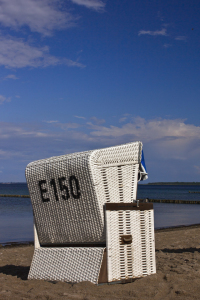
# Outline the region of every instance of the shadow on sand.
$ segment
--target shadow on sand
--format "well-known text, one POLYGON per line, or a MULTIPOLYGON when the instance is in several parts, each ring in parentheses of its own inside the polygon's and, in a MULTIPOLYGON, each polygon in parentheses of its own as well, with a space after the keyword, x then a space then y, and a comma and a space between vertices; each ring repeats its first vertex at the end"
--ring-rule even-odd
POLYGON ((200 249, 198 248, 190 247, 190 248, 174 249, 170 249, 166 248, 162 249, 156 249, 156 252, 160 251, 166 253, 190 253, 199 252, 200 254, 200 249))
POLYGON ((22 279, 23 280, 27 280, 30 267, 20 266, 10 265, 6 265, 2 267, 0 267, 0 273, 7 274, 5 275, 17 276, 17 277, 22 279))

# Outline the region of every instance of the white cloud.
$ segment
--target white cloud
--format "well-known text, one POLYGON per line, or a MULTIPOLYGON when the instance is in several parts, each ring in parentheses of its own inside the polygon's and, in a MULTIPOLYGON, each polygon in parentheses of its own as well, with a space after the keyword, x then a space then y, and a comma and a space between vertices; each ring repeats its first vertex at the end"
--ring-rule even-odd
POLYGON ((127 123, 121 127, 113 126, 108 127, 98 126, 93 126, 94 131, 90 134, 97 136, 120 137, 118 136, 130 135, 134 136, 138 139, 140 137, 146 141, 150 141, 168 137, 175 138, 200 138, 200 127, 193 125, 185 124, 185 120, 175 119, 176 120, 164 119, 155 119, 147 121, 142 118, 138 117, 133 119, 133 123, 127 123))
POLYGON ((3 104, 5 102, 10 102, 11 100, 10 96, 9 98, 4 97, 6 96, 0 95, 0 104, 3 104))
POLYGON ((162 21, 163 23, 164 19, 164 18, 161 12, 159 10, 157 14, 158 20, 159 18, 161 22, 162 21))
POLYGON ((155 153, 159 153, 159 157, 170 157, 176 159, 184 159, 189 158, 192 152, 194 156, 198 156, 200 153, 200 147, 199 143, 200 137, 200 127, 190 124, 186 124, 184 120, 174 119, 176 120, 162 119, 155 119, 147 121, 144 119, 139 117, 134 119, 132 123, 127 123, 121 127, 113 126, 108 127, 89 124, 90 131, 90 135, 99 139, 103 141, 108 140, 112 141, 115 140, 118 144, 131 141, 140 140, 145 143, 155 147, 155 153))
POLYGON ((182 41, 186 41, 187 39, 187 37, 185 36, 178 36, 174 39, 177 40, 182 41))
POLYGON ((80 124, 76 123, 68 122, 70 123, 62 123, 56 124, 58 128, 59 127, 64 130, 73 129, 79 128, 80 126, 80 124))
POLYGON ((2 95, 0 95, 0 104, 2 104, 6 99, 6 97, 2 95))
POLYGON ((4 79, 11 79, 16 80, 20 78, 16 77, 16 75, 12 74, 7 75, 4 79))
POLYGON ((60 0, 0 0, 0 23, 4 26, 12 28, 16 30, 23 26, 28 26, 32 32, 38 32, 44 35, 51 35, 53 30, 66 28, 73 26, 76 19, 71 13, 67 12, 62 9, 60 0))
POLYGON ((172 47, 172 44, 164 44, 163 47, 166 48, 172 47))
POLYGON ((87 128, 77 123, 58 123, 54 121, 48 121, 50 126, 48 130, 41 125, 39 130, 37 125, 18 124, 20 125, 0 122, 0 139, 4 139, 17 137, 30 138, 28 137, 36 138, 41 137, 48 138, 50 137, 61 138, 65 136, 66 132, 73 134, 75 140, 78 133, 77 128, 83 130, 87 130, 87 133, 79 132, 80 137, 82 133, 84 141, 94 140, 94 142, 98 141, 104 146, 105 141, 112 139, 116 139, 120 144, 125 140, 128 142, 136 140, 140 140, 146 143, 157 144, 162 145, 166 144, 167 151, 173 144, 173 148, 178 145, 184 146, 183 151, 187 145, 190 147, 190 151, 196 151, 194 155, 200 154, 199 149, 200 146, 200 126, 196 126, 192 124, 186 124, 185 120, 177 119, 158 119, 146 120, 137 116, 131 123, 127 123, 120 127, 111 125, 106 127, 102 125, 95 125, 91 123, 87 123, 87 128), (190 143, 195 140, 199 145, 197 148, 192 148, 190 143), (67 130, 65 132, 61 130, 59 132, 58 128, 67 130), (74 131, 70 129, 75 129, 74 131))
POLYGON ((48 121, 43 121, 50 124, 53 123, 57 123, 59 121, 55 120, 52 120, 48 121))
POLYGON ((166 28, 162 28, 161 30, 152 31, 148 30, 140 30, 138 34, 140 37, 140 35, 144 35, 159 36, 166 36, 168 35, 167 32, 166 28))
MULTIPOLYGON (((0 122, 0 159, 9 159, 8 164, 11 165, 11 162, 10 158, 13 157, 20 156, 20 157, 17 163, 21 162, 22 166, 25 160, 27 165, 27 163, 34 160, 47 157, 54 155, 59 155, 63 154, 77 151, 77 147, 78 143, 85 144, 89 141, 88 135, 83 132, 76 131, 74 128, 78 128, 79 124, 72 123, 60 124, 49 124, 47 129, 47 125, 26 123, 22 124, 5 122, 0 122)), ((15 165, 16 162, 17 161, 13 161, 15 165)))
MULTIPOLYGON (((188 124, 183 120, 176 119, 172 120, 166 119, 161 119, 145 120, 141 118, 135 118, 133 122, 127 123, 122 126, 100 126, 89 124, 88 126, 89 134, 84 137, 86 144, 88 144, 88 149, 92 149, 117 145, 134 141, 142 141, 144 145, 144 151, 147 164, 147 169, 150 175, 155 178, 150 180, 159 181, 158 178, 162 181, 196 181, 195 177, 198 170, 193 167, 200 159, 200 126, 196 126, 192 124, 188 124)), ((79 142, 82 144, 83 140, 79 142)))
POLYGON ((125 117, 120 118, 119 121, 121 123, 126 121, 127 119, 126 115, 125 117))
POLYGON ((194 169, 195 168, 197 173, 200 174, 200 166, 194 165, 194 169))
MULTIPOLYGON (((0 159, 10 159, 14 157, 20 157, 21 155, 19 151, 12 151, 8 150, 4 151, 5 150, 0 149, 0 159)), ((0 172, 2 172, 1 170, 0 172)))
POLYGON ((85 117, 81 116, 73 116, 80 119, 87 119, 85 117))
POLYGON ((105 7, 105 3, 103 1, 99 0, 71 0, 73 3, 84 6, 90 9, 92 9, 98 11, 102 11, 105 7))
POLYGON ((55 121, 53 120, 51 121, 43 121, 43 122, 54 125, 54 127, 59 128, 64 130, 73 129, 79 128, 81 125, 77 123, 70 122, 66 123, 60 123, 59 121, 55 120, 55 121))
POLYGON ((27 124, 23 126, 14 124, 12 123, 1 122, 0 125, 0 139, 6 140, 5 139, 24 137, 22 138, 27 138, 31 137, 32 138, 45 137, 52 136, 52 133, 48 133, 41 129, 37 129, 29 124, 29 127, 27 124))
POLYGON ((0 64, 8 68, 13 68, 34 67, 32 68, 38 67, 42 67, 53 66, 62 64, 66 64, 67 66, 84 67, 84 65, 78 62, 69 59, 63 58, 58 58, 49 54, 49 49, 47 46, 43 47, 35 47, 30 45, 22 39, 17 39, 10 37, 0 37, 0 64))
POLYGON ((122 126, 113 126, 95 125, 91 123, 82 125, 77 123, 73 123, 27 124, 17 124, 0 122, 0 158, 3 163, 3 159, 7 160, 7 165, 17 165, 17 170, 21 164, 23 171, 27 163, 31 161, 48 157, 81 151, 117 145, 133 141, 142 141, 144 145, 144 149, 147 166, 150 175, 154 174, 152 180, 158 181, 158 176, 162 182, 164 178, 168 181, 190 181, 196 181, 195 177, 200 168, 196 162, 200 161, 200 126, 196 126, 192 124, 187 124, 185 120, 175 119, 157 119, 147 120, 139 117, 134 118, 132 122, 127 123, 122 126))
POLYGON ((63 58, 65 59, 60 60, 61 63, 65 64, 70 67, 78 67, 83 68, 86 66, 84 64, 80 63, 77 61, 73 61, 69 59, 63 58))
POLYGON ((104 119, 99 119, 96 117, 91 117, 90 119, 92 120, 94 124, 100 125, 106 122, 105 121, 104 119))

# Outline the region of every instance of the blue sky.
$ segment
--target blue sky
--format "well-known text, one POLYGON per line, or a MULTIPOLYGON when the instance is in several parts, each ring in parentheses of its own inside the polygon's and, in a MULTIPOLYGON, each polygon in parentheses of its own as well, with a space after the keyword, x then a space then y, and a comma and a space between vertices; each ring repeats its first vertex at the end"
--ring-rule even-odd
POLYGON ((196 0, 137 1, 83 0, 0 0, 0 182, 16 182, 25 181, 24 171, 27 164, 32 161, 57 155, 111 146, 138 140, 143 141, 146 164, 149 175, 148 182, 159 181, 200 181, 200 96, 200 3, 196 0))

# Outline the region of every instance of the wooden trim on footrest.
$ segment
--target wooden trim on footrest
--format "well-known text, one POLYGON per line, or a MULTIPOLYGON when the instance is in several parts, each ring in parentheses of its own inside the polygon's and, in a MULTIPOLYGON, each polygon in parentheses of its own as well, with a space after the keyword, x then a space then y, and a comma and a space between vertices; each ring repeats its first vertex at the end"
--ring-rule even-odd
POLYGON ((102 263, 100 271, 98 280, 98 284, 103 283, 107 283, 108 281, 107 266, 107 255, 106 248, 104 251, 102 263))

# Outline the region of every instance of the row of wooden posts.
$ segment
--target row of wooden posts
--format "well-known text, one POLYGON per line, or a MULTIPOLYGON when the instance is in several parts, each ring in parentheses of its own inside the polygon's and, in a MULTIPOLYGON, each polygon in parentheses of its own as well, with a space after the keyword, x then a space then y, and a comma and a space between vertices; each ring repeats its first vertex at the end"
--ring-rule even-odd
MULTIPOLYGON (((177 200, 161 199, 163 200, 157 199, 152 199, 146 198, 148 199, 139 199, 142 200, 146 200, 146 202, 161 203, 166 203, 183 204, 200 204, 200 201, 192 200, 177 200)), ((14 195, 0 194, 0 197, 11 197, 26 198, 30 198, 30 196, 28 195, 14 195)))

